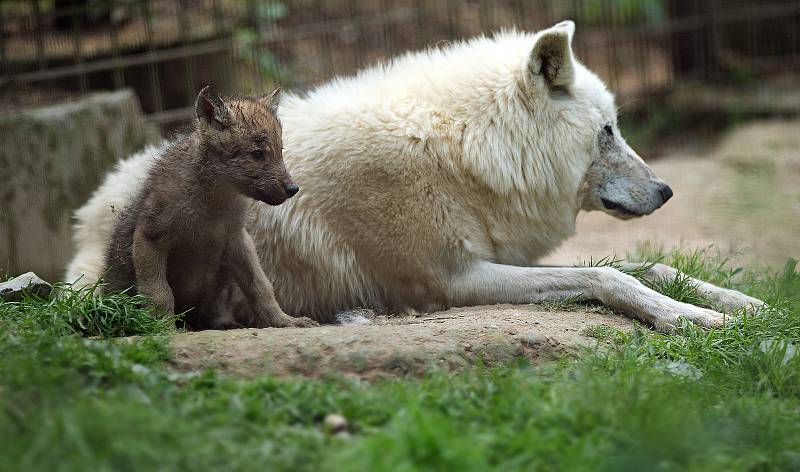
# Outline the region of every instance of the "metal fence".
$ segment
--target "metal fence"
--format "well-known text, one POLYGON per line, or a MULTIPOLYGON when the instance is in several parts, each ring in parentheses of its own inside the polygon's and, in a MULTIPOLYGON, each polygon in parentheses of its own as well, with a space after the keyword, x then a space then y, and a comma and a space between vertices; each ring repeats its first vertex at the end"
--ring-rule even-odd
POLYGON ((578 23, 575 48, 579 57, 602 76, 623 100, 643 98, 687 80, 744 81, 763 75, 800 71, 800 1, 690 0, 310 0, 263 1, 247 0, 0 0, 0 102, 6 107, 26 106, 82 95, 94 90, 134 88, 150 121, 167 125, 187 117, 194 96, 203 84, 212 83, 226 93, 260 92, 277 83, 298 88, 308 87, 339 74, 348 74, 370 63, 407 51, 511 27, 533 31, 569 17, 578 23))

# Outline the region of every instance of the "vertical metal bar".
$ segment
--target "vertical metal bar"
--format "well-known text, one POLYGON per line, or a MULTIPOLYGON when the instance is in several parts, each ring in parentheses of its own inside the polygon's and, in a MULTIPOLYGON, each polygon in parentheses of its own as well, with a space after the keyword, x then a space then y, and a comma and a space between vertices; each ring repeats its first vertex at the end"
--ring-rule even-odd
POLYGON ((456 39, 457 37, 456 21, 455 12, 456 11, 455 4, 455 0, 447 0, 446 4, 448 19, 448 35, 450 40, 456 39))
POLYGON ((636 28, 635 44, 634 43, 638 66, 637 71, 637 80, 641 88, 637 91, 637 95, 641 96, 646 100, 645 103, 650 103, 647 99, 650 94, 649 67, 649 58, 654 57, 648 53, 648 43, 646 35, 646 30, 649 26, 649 18, 642 20, 646 23, 636 28))
POLYGON ((800 14, 796 13, 794 19, 791 24, 792 24, 789 43, 791 48, 790 53, 792 57, 792 63, 797 65, 797 57, 800 52, 800 35, 797 33, 800 33, 800 14))
MULTIPOLYGON (((125 83, 123 69, 121 63, 120 47, 119 43, 118 30, 115 25, 111 24, 109 29, 109 33, 111 48, 111 53, 115 63, 113 70, 114 85, 115 89, 120 89, 124 87, 125 83)), ((108 0, 107 4, 110 12, 113 15, 116 0, 108 0)))
POLYGON ((609 80, 609 84, 612 90, 617 88, 616 59, 616 38, 613 29, 614 25, 613 22, 612 13, 610 10, 611 6, 609 3, 603 2, 602 16, 603 22, 608 29, 607 33, 607 38, 609 42, 609 47, 606 48, 608 65, 609 80))
MULTIPOLYGON (((151 85, 153 93, 154 107, 155 111, 159 112, 164 110, 163 98, 160 81, 158 66, 157 62, 151 61, 148 66, 151 78, 151 85)), ((143 15, 145 19, 146 45, 147 51, 151 59, 154 49, 153 37, 154 33, 152 23, 152 18, 149 6, 149 0, 142 0, 141 5, 143 15)))
MULTIPOLYGON (((8 70, 8 67, 6 65, 7 60, 6 42, 2 27, 0 27, 0 64, 2 64, 2 70, 8 70)), ((3 25, 5 22, 5 16, 3 12, 4 3, 0 2, 0 25, 3 25)))
POLYGON ((222 13, 219 4, 219 0, 212 0, 211 4, 214 20, 213 18, 214 28, 214 37, 217 38, 221 35, 223 29, 221 23, 222 13))
POLYGON ((393 54, 394 29, 393 25, 390 21, 389 15, 387 14, 390 9, 389 0, 381 0, 381 10, 380 15, 383 25, 382 29, 383 33, 384 51, 386 56, 389 56, 393 54))
POLYGON ((33 0, 33 9, 35 24, 34 28, 37 56, 38 69, 46 69, 46 61, 45 57, 43 37, 43 28, 44 30, 41 14, 41 10, 39 0, 33 0))
POLYGON ((350 17, 355 17, 355 21, 356 37, 354 45, 352 48, 354 65, 353 63, 354 69, 360 68, 364 61, 363 52, 363 41, 361 41, 364 35, 363 22, 362 24, 361 17, 362 13, 357 0, 349 0, 348 4, 350 17))
MULTIPOLYGON (((330 77, 332 68, 332 56, 328 34, 321 28, 322 32, 319 35, 318 39, 319 41, 319 45, 322 57, 322 71, 323 79, 330 77)), ((315 19, 321 23, 323 22, 324 16, 323 14, 324 10, 323 0, 315 0, 314 5, 317 14, 315 19)))
MULTIPOLYGON (((79 13, 81 13, 88 17, 87 5, 85 4, 78 6, 73 4, 70 12, 71 16, 71 29, 73 40, 75 58, 75 62, 79 67, 83 65, 83 58, 81 40, 81 29, 79 13)), ((86 94, 87 88, 86 74, 81 70, 79 73, 79 82, 81 94, 86 94)))
MULTIPOLYGON (((184 94, 186 98, 186 103, 192 103, 195 95, 196 82, 194 62, 194 57, 190 55, 183 58, 183 62, 185 77, 183 84, 184 94)), ((178 29, 179 33, 179 41, 182 46, 188 46, 190 43, 190 39, 187 33, 188 27, 188 18, 185 6, 185 0, 177 0, 178 29)))
POLYGON ((427 3, 422 0, 414 0, 414 6, 416 23, 415 24, 415 37, 414 35, 415 42, 414 47, 417 48, 421 45, 427 45, 430 39, 429 30, 428 32, 427 24, 425 20, 430 17, 430 16, 426 7, 427 3))
POLYGON ((524 31, 530 29, 528 24, 527 26, 526 10, 525 6, 526 2, 523 0, 512 0, 512 7, 516 18, 514 22, 514 26, 520 30, 524 31))
POLYGON ((251 50, 252 62, 256 70, 256 76, 258 80, 258 83, 256 87, 249 87, 252 89, 263 89, 265 84, 263 77, 260 58, 262 38, 260 26, 261 23, 255 0, 247 0, 247 5, 249 20, 249 25, 254 35, 254 41, 247 45, 251 50))
POLYGON ((708 72, 712 77, 717 75, 719 71, 719 63, 718 34, 716 10, 719 6, 719 2, 715 0, 708 0, 709 6, 707 10, 707 18, 706 20, 708 25, 706 38, 706 54, 708 58, 707 64, 709 69, 708 72))

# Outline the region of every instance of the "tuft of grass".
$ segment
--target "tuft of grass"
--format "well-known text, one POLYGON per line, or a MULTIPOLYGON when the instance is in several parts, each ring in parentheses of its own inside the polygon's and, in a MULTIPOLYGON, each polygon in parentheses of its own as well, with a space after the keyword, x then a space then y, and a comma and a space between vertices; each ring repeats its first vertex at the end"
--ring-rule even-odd
POLYGON ((627 255, 629 260, 642 262, 648 265, 660 262, 664 263, 691 277, 722 286, 730 286, 735 283, 735 279, 743 273, 743 268, 735 265, 732 257, 723 257, 713 245, 705 247, 688 250, 677 248, 667 251, 662 247, 647 243, 639 245, 635 252, 627 255))
POLYGON ((603 341, 612 339, 621 332, 616 329, 609 326, 600 324, 601 325, 592 325, 585 328, 581 331, 582 335, 593 338, 603 341))
POLYGON ((584 297, 579 295, 574 296, 566 297, 561 299, 543 302, 540 304, 544 309, 552 311, 564 311, 573 310, 589 301, 584 297))
POLYGON ((137 335, 156 335, 167 334, 175 331, 175 323, 178 317, 166 315, 154 316, 147 299, 141 295, 129 295, 125 293, 101 293, 98 283, 78 290, 67 284, 55 286, 54 295, 44 298, 31 294, 26 294, 20 302, 0 303, 0 318, 13 321, 24 326, 33 326, 49 329, 60 335, 72 333, 82 336, 93 336, 107 338, 137 335))
POLYGON ((651 281, 643 280, 643 283, 654 290, 667 296, 675 300, 703 307, 710 308, 710 306, 707 302, 700 294, 698 290, 698 286, 689 275, 683 272, 679 272, 674 279, 670 280, 666 279, 658 279, 651 281))

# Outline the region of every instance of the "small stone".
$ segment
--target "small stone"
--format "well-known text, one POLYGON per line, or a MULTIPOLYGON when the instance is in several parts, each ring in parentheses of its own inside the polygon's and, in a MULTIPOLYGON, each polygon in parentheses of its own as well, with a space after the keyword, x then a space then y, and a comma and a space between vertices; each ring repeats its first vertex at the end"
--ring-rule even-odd
POLYGON ((347 434, 348 430, 348 425, 347 421, 343 416, 336 414, 327 414, 324 420, 325 429, 332 434, 347 434))
POLYGON ((28 272, 0 284, 0 299, 10 302, 21 301, 25 292, 44 298, 48 296, 52 290, 52 286, 47 282, 40 278, 34 272, 28 272))
POLYGON ((547 337, 542 335, 531 329, 525 333, 519 336, 520 341, 525 344, 529 346, 536 346, 540 345, 544 343, 548 340, 547 337))
POLYGON ((371 320, 365 315, 373 313, 367 310, 351 310, 336 314, 336 319, 339 324, 346 325, 362 325, 371 324, 371 320))

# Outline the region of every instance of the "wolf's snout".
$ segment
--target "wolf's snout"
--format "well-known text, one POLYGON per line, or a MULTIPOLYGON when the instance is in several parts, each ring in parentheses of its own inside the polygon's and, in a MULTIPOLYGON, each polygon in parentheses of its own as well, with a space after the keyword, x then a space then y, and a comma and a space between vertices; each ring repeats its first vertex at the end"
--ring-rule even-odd
POLYGON ((662 200, 662 204, 666 203, 673 195, 673 191, 669 185, 665 184, 664 184, 660 187, 659 192, 662 200))
POLYGON ((299 187, 296 183, 290 183, 285 185, 284 189, 289 198, 293 197, 295 195, 299 192, 300 188, 299 187))

